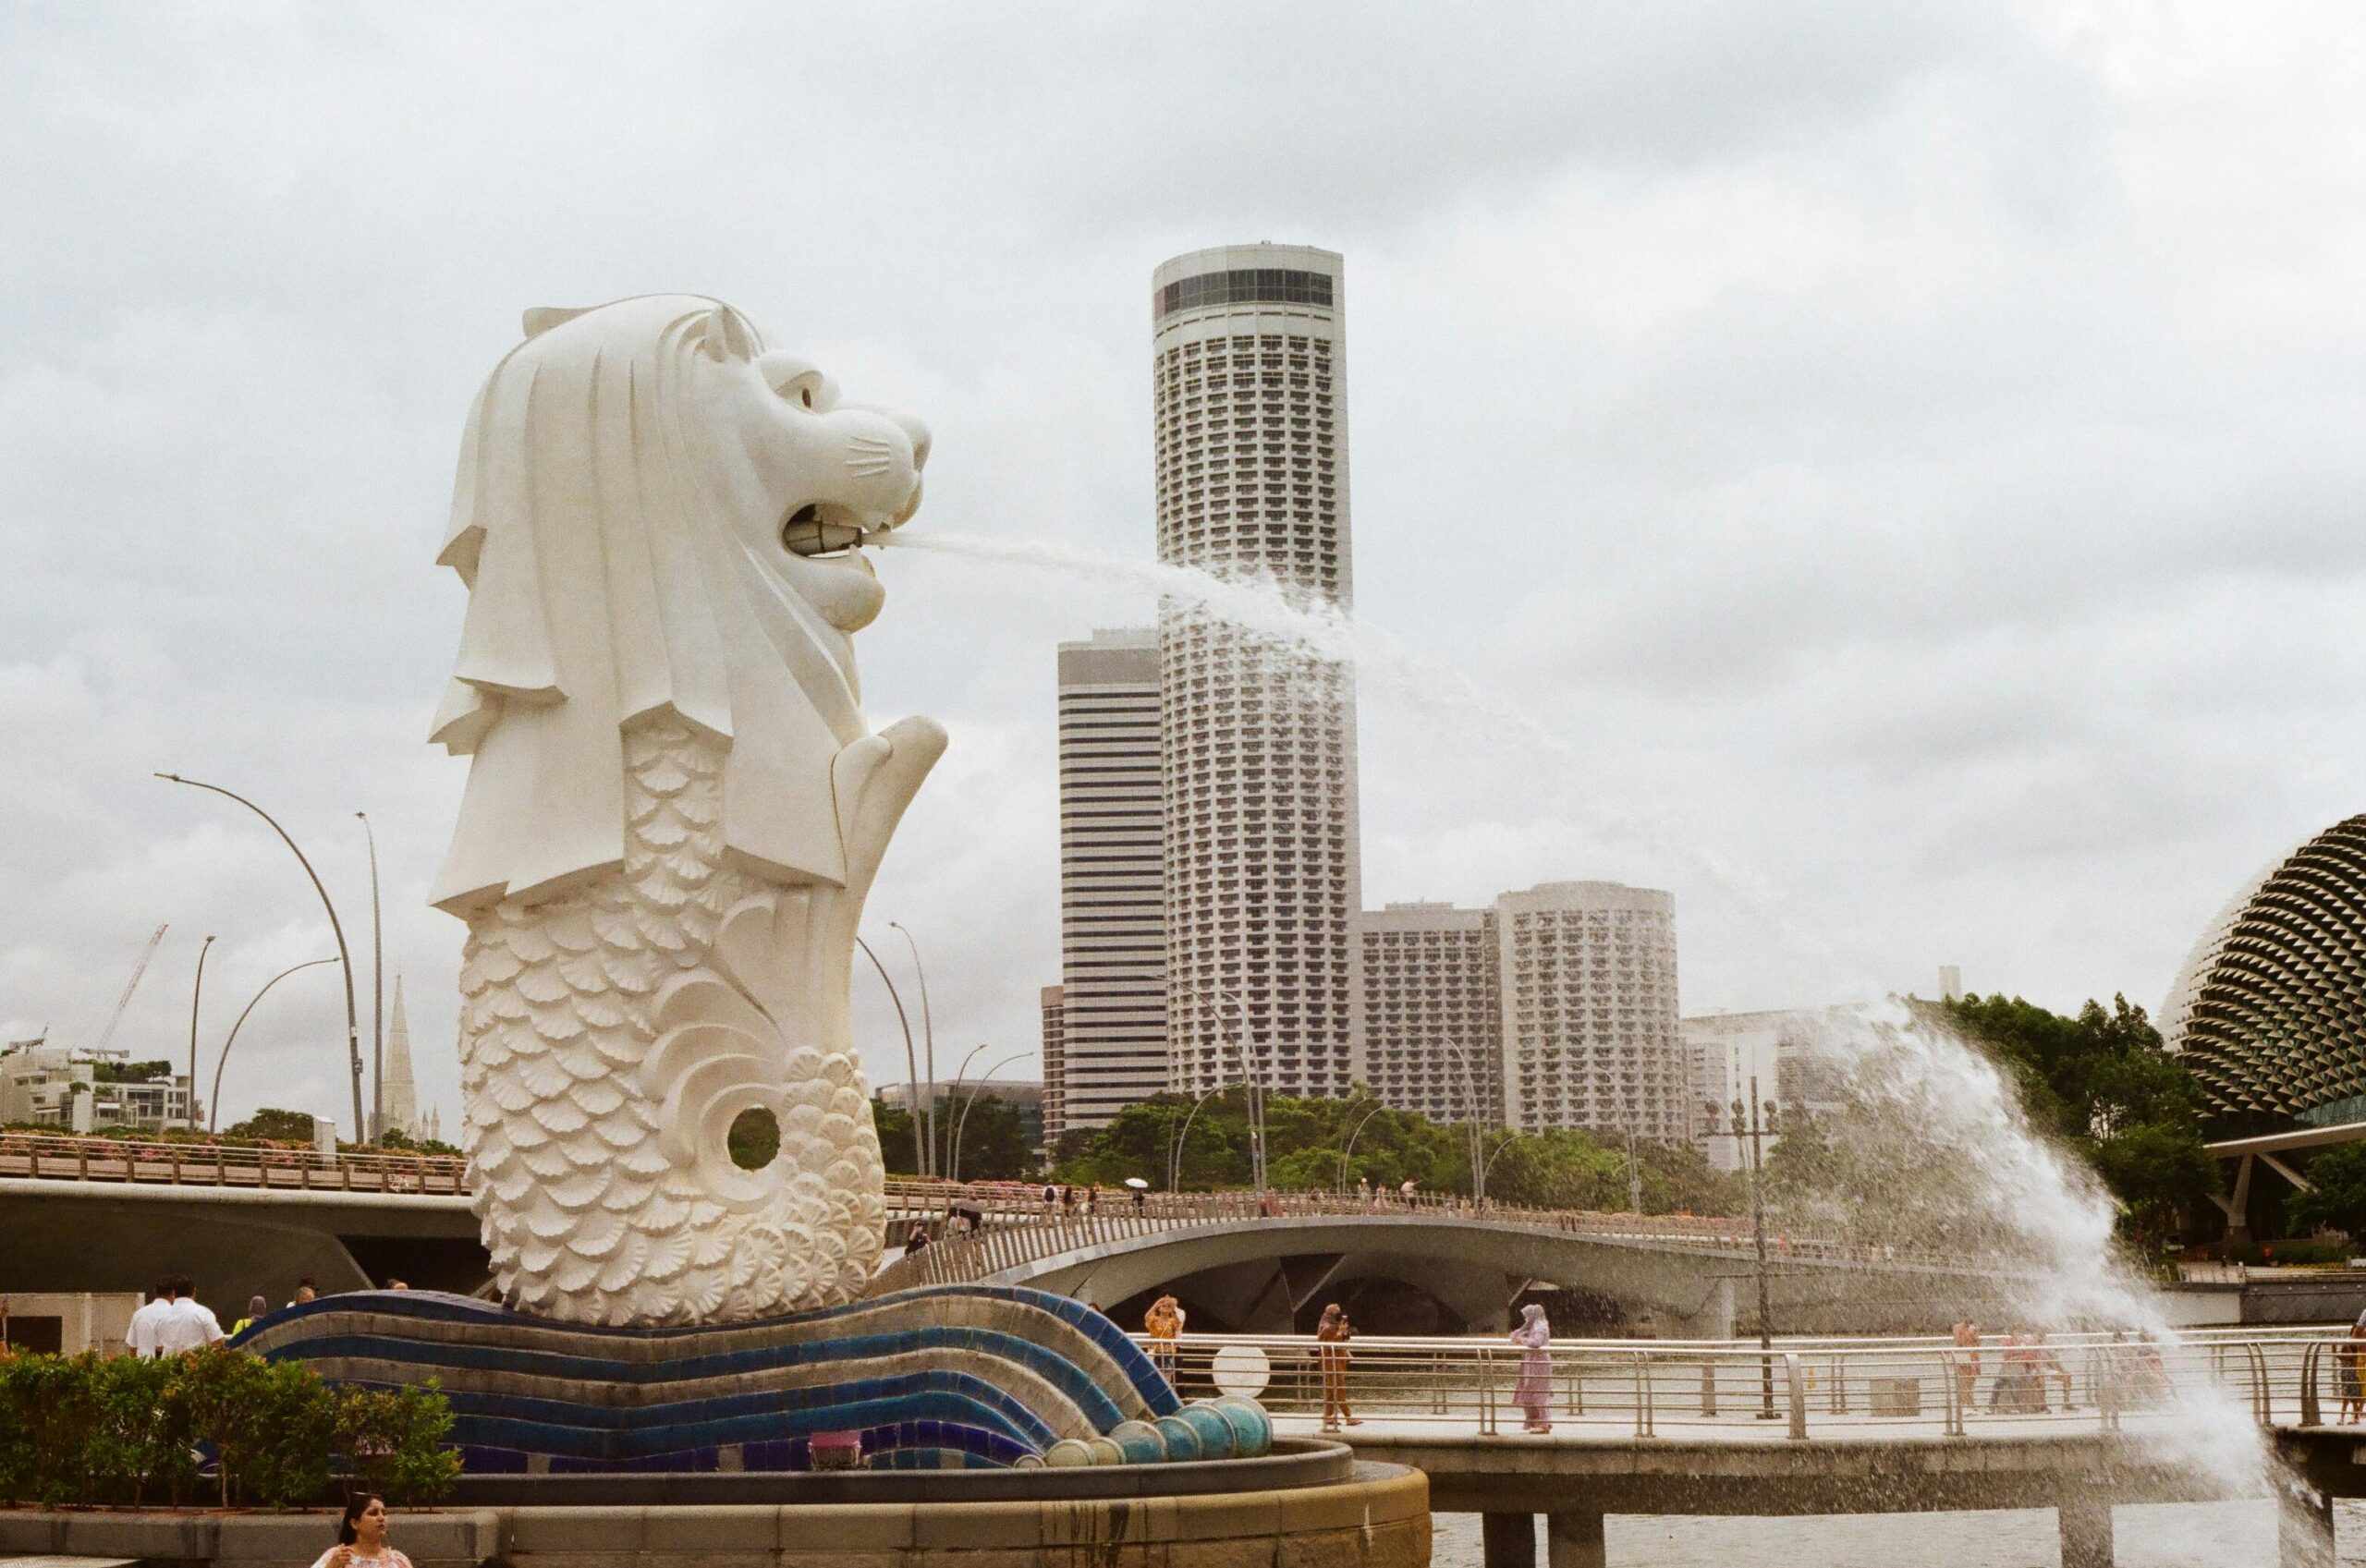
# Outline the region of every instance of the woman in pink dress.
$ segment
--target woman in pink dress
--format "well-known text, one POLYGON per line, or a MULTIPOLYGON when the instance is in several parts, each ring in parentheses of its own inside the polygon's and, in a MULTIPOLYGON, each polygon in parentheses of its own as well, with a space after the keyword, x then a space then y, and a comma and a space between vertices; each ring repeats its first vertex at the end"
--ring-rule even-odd
POLYGON ((1549 1325, 1542 1305, 1531 1303, 1523 1308, 1523 1322, 1509 1336, 1523 1351, 1513 1400, 1524 1412, 1524 1432, 1543 1433, 1551 1431, 1550 1395, 1549 1325))

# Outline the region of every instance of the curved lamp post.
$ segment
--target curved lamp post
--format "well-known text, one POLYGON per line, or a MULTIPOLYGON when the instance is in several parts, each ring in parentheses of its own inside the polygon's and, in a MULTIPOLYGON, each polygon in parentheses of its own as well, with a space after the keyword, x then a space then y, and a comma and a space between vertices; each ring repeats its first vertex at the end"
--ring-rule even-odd
POLYGON ((931 1173, 930 1150, 923 1137, 919 1100, 918 1069, 908 1015, 896 988, 875 954, 858 934, 855 943, 872 962, 891 997, 902 1029, 908 1062, 909 1086, 912 1100, 911 1111, 913 1126, 916 1174, 925 1179, 931 1173))
POLYGON ((1004 1067, 1033 1054, 1032 1049, 1018 1051, 988 1067, 964 1100, 956 1123, 950 1153, 949 1179, 958 1182, 963 1136, 968 1114, 995 1074, 1004 1067))
MULTIPOLYGON (((1262 1194, 1266 1186, 1266 1159, 1262 1077, 1250 1060, 1244 1039, 1225 1027, 1221 1006, 1214 1009, 1220 1036, 1229 1037, 1242 1071, 1241 1083, 1248 1094, 1247 1110, 1252 1158, 1252 1185, 1262 1194)), ((1221 998, 1231 1001, 1240 1013, 1244 1031, 1249 1019, 1247 1009, 1237 994, 1214 981, 1189 981, 1204 993, 1212 990, 1221 998)))
POLYGON ((209 1098, 209 1113, 207 1130, 210 1136, 215 1131, 218 1121, 220 1085, 227 1055, 243 1024, 265 994, 281 980, 304 968, 336 962, 332 956, 298 964, 275 975, 260 988, 235 1021, 219 1055, 209 1098))
POLYGON ((1488 1155, 1485 1163, 1482 1169, 1479 1185, 1480 1195, 1476 1201, 1483 1205, 1484 1183, 1496 1159, 1506 1150, 1528 1134, 1521 1129, 1506 1129, 1507 1135, 1488 1155))
MULTIPOLYGON (((965 1054, 958 1067, 947 1099, 957 1098, 967 1075, 968 1067, 976 1055, 989 1048, 990 1042, 981 1042, 965 1054)), ((930 1086, 930 1098, 933 1112, 938 1099, 933 1080, 930 1086)), ((933 1159, 940 1152, 949 1153, 949 1149, 943 1151, 936 1150, 933 1140, 933 1159)), ((932 1116, 931 1136, 933 1140, 936 1129, 932 1116)), ((958 1178, 948 1173, 947 1180, 958 1178)))
POLYGON ((197 1048, 200 1001, 201 997, 202 976, 208 953, 216 937, 209 933, 203 940, 196 967, 192 994, 189 1037, 189 1124, 193 1131, 196 1124, 195 1086, 198 1075, 197 1048))
MULTIPOLYGON (((923 1043, 928 1080, 928 1100, 925 1112, 928 1141, 933 1163, 936 1146, 936 1086, 933 1051, 933 1015, 925 973, 916 941, 909 930, 899 922, 891 920, 887 924, 903 935, 912 956, 919 979, 923 1013, 923 1043)), ((924 1113, 917 1102, 914 1111, 916 1117, 924 1113)))
POLYGON ((1179 1190, 1179 1171, 1182 1149, 1191 1125, 1201 1109, 1211 1098, 1236 1087, 1246 1087, 1246 1080, 1221 1082, 1206 1091, 1196 1100, 1180 1129, 1170 1143, 1169 1177, 1168 1191, 1172 1194, 1179 1190))
POLYGON ((384 1021, 383 939, 378 862, 374 844, 374 833, 365 812, 355 812, 364 828, 370 869, 372 925, 373 993, 373 1039, 372 1060, 371 1126, 368 1140, 374 1143, 383 1137, 386 1109, 384 1080, 384 1021))
POLYGON ((1366 1124, 1382 1111, 1387 1108, 1384 1102, 1375 1101, 1357 1123, 1339 1159, 1336 1186, 1341 1197, 1345 1197, 1345 1178, 1348 1171, 1353 1149, 1366 1124))
POLYGON ((253 811, 271 826, 301 864, 322 901, 330 920, 344 974, 352 1110, 357 1136, 366 1140, 370 1129, 364 1119, 361 1094, 362 1064, 359 1049, 358 1015, 351 960, 337 914, 316 870, 287 831, 260 806, 226 788, 170 773, 155 773, 159 779, 223 795, 253 811))
POLYGON ((1442 1039, 1436 1042, 1451 1053, 1452 1058, 1461 1068, 1466 1087, 1467 1103, 1470 1109, 1470 1161, 1473 1175, 1473 1203, 1483 1202, 1485 1168, 1482 1161, 1480 1152, 1482 1145, 1477 1082, 1468 1056, 1461 1048, 1451 1041, 1442 1039))

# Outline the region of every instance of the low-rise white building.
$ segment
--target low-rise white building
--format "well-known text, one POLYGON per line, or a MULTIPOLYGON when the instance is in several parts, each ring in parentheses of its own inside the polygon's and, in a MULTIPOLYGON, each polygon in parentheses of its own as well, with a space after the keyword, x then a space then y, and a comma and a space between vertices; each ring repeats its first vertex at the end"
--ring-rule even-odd
POLYGON ((29 1123, 77 1132, 116 1126, 158 1131, 192 1124, 189 1079, 158 1063, 133 1064, 127 1051, 84 1051, 38 1039, 11 1042, 0 1051, 0 1123, 29 1123))

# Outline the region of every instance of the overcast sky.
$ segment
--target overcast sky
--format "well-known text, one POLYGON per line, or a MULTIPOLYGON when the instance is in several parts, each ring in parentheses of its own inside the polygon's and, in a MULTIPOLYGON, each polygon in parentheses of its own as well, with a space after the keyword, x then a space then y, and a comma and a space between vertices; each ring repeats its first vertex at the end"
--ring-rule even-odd
MULTIPOLYGON (((421 6, 274 7, 8 4, 0 34, 0 1027, 84 1042, 103 1026, 151 930, 172 927, 115 1043, 181 1057, 198 942, 209 931, 204 1070, 238 1007, 275 970, 332 950, 319 907, 286 850, 231 804, 150 779, 172 769, 255 796, 315 855, 368 975, 369 889, 357 809, 378 826, 387 970, 404 973, 423 1091, 453 1118, 456 921, 423 906, 464 774, 423 738, 452 658, 464 591, 433 564, 463 413, 526 309, 674 289, 714 294, 937 436, 916 528, 1152 553, 1148 276, 1180 249, 1270 237, 1346 254, 1357 614, 1369 626, 1530 711, 1581 760, 1558 772, 1370 679, 1360 704, 1366 898, 1481 900, 1541 880, 1609 876, 1676 891, 1687 1012, 1934 987, 1936 966, 2058 1008, 2118 991, 2151 1007, 2214 908, 2273 855, 2365 805, 2361 350, 2366 350, 2366 61, 2349 5, 1816 6, 421 6), (1638 809, 1667 823, 1682 852, 1604 829, 1638 809)), ((919 711, 947 723, 954 745, 909 817, 870 906, 921 938, 943 1061, 1032 1048, 1036 987, 1057 979, 1054 643, 1149 614, 1146 601, 1087 583, 910 552, 882 560, 889 608, 859 642, 873 723, 919 711)), ((229 1064, 224 1105, 344 1109, 335 969, 299 974, 258 1008, 229 1064)), ((891 1015, 860 976, 859 1026, 878 1076, 903 1076, 891 1015)))

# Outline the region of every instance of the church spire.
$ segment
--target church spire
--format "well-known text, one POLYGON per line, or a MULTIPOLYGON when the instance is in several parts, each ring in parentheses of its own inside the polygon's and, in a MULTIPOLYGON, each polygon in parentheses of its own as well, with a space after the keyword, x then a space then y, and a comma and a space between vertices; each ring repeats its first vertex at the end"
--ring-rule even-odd
POLYGON ((384 1100, 386 1127, 416 1137, 419 1132, 419 1112, 402 992, 402 978, 397 973, 386 1039, 384 1100))

